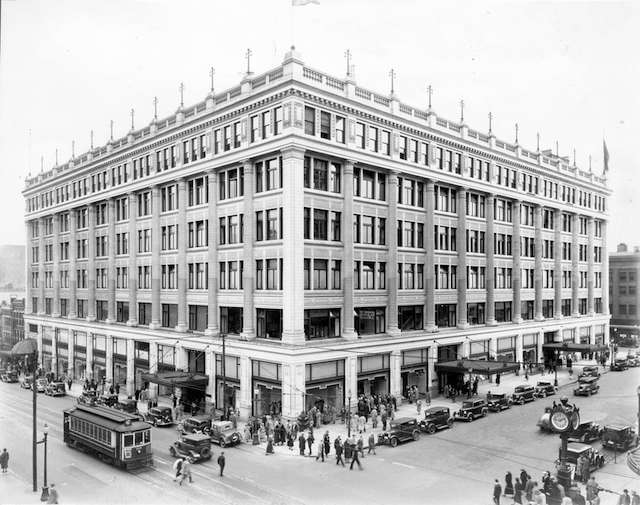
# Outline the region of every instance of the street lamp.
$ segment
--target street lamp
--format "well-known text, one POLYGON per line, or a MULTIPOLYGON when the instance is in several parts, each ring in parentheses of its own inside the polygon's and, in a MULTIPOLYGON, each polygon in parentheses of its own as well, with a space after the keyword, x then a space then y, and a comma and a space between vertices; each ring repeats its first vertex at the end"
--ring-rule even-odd
POLYGON ((39 444, 44 443, 44 475, 43 473, 44 481, 42 491, 40 499, 43 502, 47 501, 49 497, 49 493, 47 479, 47 445, 48 433, 49 427, 45 422, 43 429, 43 439, 35 443, 39 444))
POLYGON ((553 368, 554 366, 554 375, 555 373, 554 380, 554 386, 556 387, 558 386, 557 369, 557 368, 559 353, 558 349, 556 349, 555 354, 554 363, 553 368))
POLYGON ((351 434, 351 392, 349 389, 348 396, 348 409, 347 413, 348 433, 348 437, 350 440, 351 434))

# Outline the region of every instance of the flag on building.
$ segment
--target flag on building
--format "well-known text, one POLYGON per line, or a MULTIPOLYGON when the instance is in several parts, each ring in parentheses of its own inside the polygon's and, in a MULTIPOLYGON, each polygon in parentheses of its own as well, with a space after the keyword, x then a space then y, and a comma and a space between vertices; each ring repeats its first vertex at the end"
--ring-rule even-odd
POLYGON ((319 0, 292 0, 292 6, 303 6, 309 4, 318 4, 320 3, 319 0))
POLYGON ((603 154, 604 166, 603 173, 608 173, 609 169, 609 153, 607 147, 606 142, 603 138, 603 154))

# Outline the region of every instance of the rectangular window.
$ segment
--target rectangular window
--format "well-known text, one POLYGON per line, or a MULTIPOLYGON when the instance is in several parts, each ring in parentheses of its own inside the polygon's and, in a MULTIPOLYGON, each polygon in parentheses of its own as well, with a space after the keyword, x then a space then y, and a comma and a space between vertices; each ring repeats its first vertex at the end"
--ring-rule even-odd
POLYGON ((315 135, 315 109, 311 107, 305 106, 304 113, 304 120, 305 134, 311 135, 315 135))
POLYGON ((383 333, 386 331, 385 314, 385 307, 361 307, 354 309, 355 315, 355 328, 358 334, 362 335, 383 333))
POLYGON ((324 338, 340 337, 340 309, 313 309, 304 311, 304 327, 305 337, 307 340, 324 338))

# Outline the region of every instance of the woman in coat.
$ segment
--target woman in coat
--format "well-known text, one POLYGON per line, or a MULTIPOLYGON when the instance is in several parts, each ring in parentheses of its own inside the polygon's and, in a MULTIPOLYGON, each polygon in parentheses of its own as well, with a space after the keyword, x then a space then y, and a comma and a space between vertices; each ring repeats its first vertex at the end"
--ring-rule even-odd
POLYGON ((516 479, 514 489, 514 503, 521 504, 522 504, 522 494, 524 489, 521 482, 520 481, 519 477, 516 477, 516 479))
POLYGON ((504 495, 507 496, 511 496, 514 494, 514 490, 512 478, 512 475, 510 471, 508 471, 505 476, 505 480, 504 495))

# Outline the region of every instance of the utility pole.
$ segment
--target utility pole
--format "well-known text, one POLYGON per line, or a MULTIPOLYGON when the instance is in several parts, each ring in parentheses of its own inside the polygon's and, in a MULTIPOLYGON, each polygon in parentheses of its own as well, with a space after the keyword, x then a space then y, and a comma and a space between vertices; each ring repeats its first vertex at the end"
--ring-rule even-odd
POLYGON ((33 481, 33 492, 37 492, 37 418, 37 390, 36 386, 37 362, 37 351, 34 351, 33 356, 33 370, 32 387, 33 391, 32 396, 32 469, 33 473, 32 477, 33 481))
POLYGON ((223 385, 223 389, 222 393, 223 397, 223 413, 222 418, 226 420, 226 411, 227 413, 226 404, 226 333, 221 333, 222 341, 222 367, 223 385))

